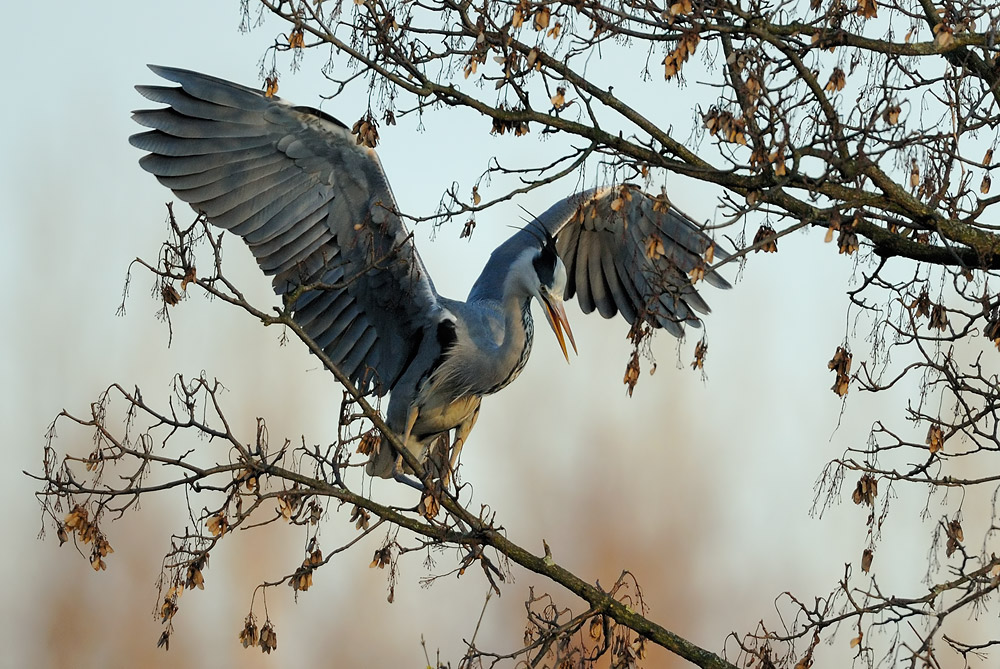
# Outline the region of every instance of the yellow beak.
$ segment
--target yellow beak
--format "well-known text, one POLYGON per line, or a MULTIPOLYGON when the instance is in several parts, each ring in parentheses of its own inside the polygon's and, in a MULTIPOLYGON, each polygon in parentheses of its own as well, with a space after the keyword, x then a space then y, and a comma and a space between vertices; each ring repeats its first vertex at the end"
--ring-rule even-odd
POLYGON ((563 331, 567 335, 575 353, 577 353, 575 342, 561 299, 550 295, 545 295, 540 301, 543 307, 548 321, 557 339, 565 358, 569 362, 568 354, 563 331))

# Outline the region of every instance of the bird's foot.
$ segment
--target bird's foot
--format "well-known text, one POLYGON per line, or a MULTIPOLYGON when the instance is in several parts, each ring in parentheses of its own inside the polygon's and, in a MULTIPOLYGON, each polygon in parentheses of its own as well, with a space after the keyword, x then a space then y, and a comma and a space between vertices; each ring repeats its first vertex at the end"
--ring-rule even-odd
POLYGON ((419 481, 400 472, 394 473, 392 478, 396 481, 407 485, 417 490, 422 492, 425 490, 425 486, 419 481))
POLYGON ((422 492, 426 489, 423 483, 417 480, 407 476, 403 472, 403 467, 402 456, 397 454, 391 473, 392 474, 392 478, 398 482, 403 483, 417 490, 422 492))

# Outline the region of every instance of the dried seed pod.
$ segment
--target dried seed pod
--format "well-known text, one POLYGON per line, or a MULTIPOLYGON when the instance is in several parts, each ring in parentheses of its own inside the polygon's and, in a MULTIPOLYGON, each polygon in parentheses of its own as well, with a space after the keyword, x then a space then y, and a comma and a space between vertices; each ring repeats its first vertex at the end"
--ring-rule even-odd
POLYGON ((838 395, 842 397, 847 394, 850 380, 849 376, 852 359, 852 354, 846 350, 847 349, 841 346, 837 348, 834 357, 828 362, 828 368, 834 371, 836 375, 835 382, 831 389, 838 395))
POLYGON ((760 226, 753 240, 753 245, 756 246, 755 252, 762 251, 766 253, 774 253, 778 251, 775 235, 775 231, 768 223, 760 226))
POLYGON ((862 505, 873 506, 875 497, 877 496, 877 481, 869 474, 865 474, 860 479, 852 495, 852 499, 856 505, 862 505))
POLYGON ((866 548, 863 552, 861 563, 861 567, 863 572, 868 573, 870 572, 870 568, 873 560, 874 554, 870 548, 866 548))
POLYGON ((931 425, 928 431, 926 439, 930 453, 935 453, 943 449, 944 439, 945 439, 943 431, 940 425, 935 423, 931 425))

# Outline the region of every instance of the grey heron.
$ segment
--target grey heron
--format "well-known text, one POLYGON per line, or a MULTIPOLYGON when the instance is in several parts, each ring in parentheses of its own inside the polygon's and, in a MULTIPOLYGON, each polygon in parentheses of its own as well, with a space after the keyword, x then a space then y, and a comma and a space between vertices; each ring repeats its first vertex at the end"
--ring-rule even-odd
MULTIPOLYGON (((136 86, 143 97, 167 107, 136 111, 132 118, 152 130, 131 136, 130 143, 146 152, 139 164, 213 224, 243 238, 280 297, 307 286, 289 307, 294 318, 363 394, 390 395, 385 421, 417 458, 425 460, 430 444, 454 430, 451 467, 476 421, 482 397, 500 391, 518 376, 530 355, 533 333, 530 302, 537 299, 567 361, 575 344, 562 300, 576 296, 582 311, 610 318, 619 312, 631 325, 644 321, 681 337, 684 324, 697 326, 709 307, 695 289, 692 276, 726 289, 730 284, 705 264, 728 256, 692 221, 658 198, 629 187, 602 188, 574 194, 558 202, 495 249, 464 302, 440 296, 414 247, 375 151, 361 144, 345 125, 318 109, 299 106, 247 87, 188 70, 150 66, 157 75, 180 86, 136 86)), ((400 474, 398 455, 383 447, 368 460, 367 473, 387 478, 400 474)))

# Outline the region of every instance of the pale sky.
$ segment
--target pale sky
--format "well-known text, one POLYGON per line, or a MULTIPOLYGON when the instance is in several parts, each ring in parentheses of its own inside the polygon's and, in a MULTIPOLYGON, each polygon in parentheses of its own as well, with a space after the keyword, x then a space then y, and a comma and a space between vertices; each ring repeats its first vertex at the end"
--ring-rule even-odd
MULTIPOLYGON (((287 587, 268 595, 280 637, 274 659, 240 648, 236 638, 255 583, 291 572, 301 560, 302 534, 291 528, 272 533, 267 547, 237 536, 232 549, 212 555, 205 591, 184 596, 169 657, 153 648, 161 626, 152 617, 159 560, 188 518, 178 500, 150 501, 131 519, 107 527, 115 552, 103 574, 53 536, 41 542, 34 483, 20 471, 39 472, 45 428, 60 409, 83 413, 104 387, 116 381, 166 402, 173 372, 220 377, 239 430, 250 439, 255 416, 267 416, 273 440, 333 441, 341 390, 303 351, 228 307, 196 298, 174 310, 174 346, 168 349, 166 328, 155 321, 148 276, 135 274, 126 317, 115 317, 129 260, 157 254, 169 192, 139 168, 127 137, 138 130, 128 112, 146 104, 131 86, 155 81, 145 62, 192 68, 249 85, 259 85, 258 62, 276 32, 267 27, 239 35, 237 3, 17 3, 8 10, 0 159, 0 265, 4 273, 1 371, 7 464, 2 475, 5 593, 0 635, 6 666, 135 666, 151 657, 203 666, 279 666, 338 653, 345 666, 423 663, 420 636, 455 666, 479 612, 487 583, 475 572, 422 589, 420 558, 405 561, 395 604, 386 604, 384 575, 367 568, 372 549, 367 544, 316 574, 316 585, 295 603, 287 587)), ((708 380, 688 368, 697 335, 680 345, 665 335, 657 340, 658 372, 643 376, 631 401, 621 381, 628 357, 627 324, 567 308, 581 353, 567 367, 550 332, 539 326, 531 361, 519 381, 486 402, 463 458, 463 474, 514 539, 539 552, 546 538, 555 557, 584 578, 610 586, 622 568, 637 569, 653 619, 717 653, 730 630, 751 631, 760 618, 775 623, 773 599, 786 589, 808 597, 827 593, 864 548, 865 511, 845 501, 820 520, 808 518, 814 484, 825 462, 862 442, 879 411, 902 413, 901 395, 872 398, 851 394, 843 417, 826 364, 846 333, 844 290, 854 265, 816 232, 782 238, 778 255, 754 254, 732 292, 710 291, 708 380)), ((410 120, 382 131, 380 155, 402 209, 426 216, 454 180, 467 191, 490 157, 482 118, 427 115, 420 133, 410 120)), ((521 220, 520 205, 537 212, 561 194, 551 190, 484 213, 472 241, 458 240, 459 227, 416 231, 417 245, 440 292, 461 299, 491 251, 521 220)), ((530 575, 515 568, 515 580, 488 609, 481 634, 502 651, 517 647, 530 575)), ((277 303, 242 245, 229 243, 226 259, 231 274, 258 304, 277 303)), ((315 59, 281 81, 280 96, 317 107, 325 84, 315 59)), ((713 218, 718 192, 686 187, 670 193, 683 210, 704 221, 713 218)), ((663 87, 671 124, 682 126, 692 117, 688 96, 663 87)), ((346 95, 322 107, 349 124, 364 111, 365 100, 346 95)), ((352 535, 343 510, 331 514, 324 536, 332 548, 352 535)), ((55 447, 84 455, 91 437, 64 425, 55 447)), ((457 558, 452 550, 436 556, 439 572, 448 571, 457 558)), ((547 145, 531 136, 517 140, 538 156, 547 145)), ((560 601, 578 608, 578 600, 559 592, 560 601)))

